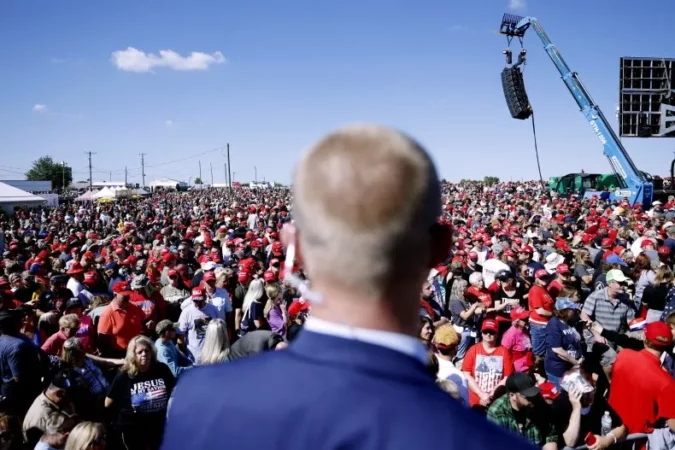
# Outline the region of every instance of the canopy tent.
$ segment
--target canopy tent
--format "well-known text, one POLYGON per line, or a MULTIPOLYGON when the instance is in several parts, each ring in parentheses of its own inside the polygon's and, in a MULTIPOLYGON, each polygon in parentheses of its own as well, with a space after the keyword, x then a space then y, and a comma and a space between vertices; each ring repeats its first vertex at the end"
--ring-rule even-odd
POLYGON ((15 207, 19 207, 23 206, 28 207, 34 207, 45 203, 44 199, 40 197, 4 183, 0 182, 0 207, 8 213, 12 214, 15 207))
POLYGON ((135 195, 144 196, 150 195, 150 193, 141 188, 137 189, 136 188, 133 192, 135 195))
POLYGON ((90 198, 92 200, 96 200, 104 198, 115 198, 116 196, 115 192, 110 188, 106 187, 93 194, 90 198))
POLYGON ((126 198, 131 197, 134 195, 134 191, 123 187, 113 187, 112 190, 113 191, 116 198, 126 198))
POLYGON ((173 189, 181 191, 185 191, 188 187, 187 183, 173 179, 165 178, 163 179, 156 180, 150 183, 150 188, 154 190, 158 188, 165 189, 173 189))
POLYGON ((79 202, 90 201, 92 200, 92 196, 96 193, 93 191, 87 190, 89 191, 87 191, 76 198, 75 197, 75 201, 79 202))

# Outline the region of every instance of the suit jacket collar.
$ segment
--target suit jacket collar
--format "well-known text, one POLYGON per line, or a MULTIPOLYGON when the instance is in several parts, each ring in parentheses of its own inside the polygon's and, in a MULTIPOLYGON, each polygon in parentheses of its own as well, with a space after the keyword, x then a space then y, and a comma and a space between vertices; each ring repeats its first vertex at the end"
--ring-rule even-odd
POLYGON ((429 373, 425 365, 414 357, 392 349, 354 339, 350 339, 311 331, 303 329, 286 351, 293 355, 317 364, 336 367, 341 369, 350 368, 386 378, 403 378, 410 382, 432 382, 433 378, 429 373))

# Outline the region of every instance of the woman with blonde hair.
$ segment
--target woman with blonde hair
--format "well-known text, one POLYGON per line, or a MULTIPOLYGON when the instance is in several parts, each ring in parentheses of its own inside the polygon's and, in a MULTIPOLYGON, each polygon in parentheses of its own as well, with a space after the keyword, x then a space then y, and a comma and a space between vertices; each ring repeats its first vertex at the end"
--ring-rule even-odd
POLYGON ((271 330, 284 338, 286 335, 286 325, 288 321, 287 307, 281 295, 281 290, 277 284, 272 284, 265 287, 265 291, 267 296, 267 301, 264 310, 264 315, 271 330))
POLYGON ((247 333, 259 329, 265 329, 265 324, 264 307, 261 301, 265 294, 264 287, 264 283, 262 279, 256 279, 251 282, 243 300, 242 313, 242 319, 240 329, 240 337, 242 337, 247 333))
POLYGON ((199 359, 199 364, 203 365, 218 364, 226 361, 230 350, 230 345, 225 321, 221 319, 212 319, 209 323, 206 329, 204 342, 199 359))
POLYGON ((149 338, 144 336, 135 336, 129 344, 124 364, 113 381, 105 400, 105 407, 113 409, 118 414, 115 424, 124 445, 128 450, 154 448, 158 448, 162 438, 169 399, 175 385, 175 379, 168 366, 158 361, 155 346, 149 338))
POLYGON ((100 423, 84 421, 73 428, 69 435, 65 446, 65 450, 103 450, 107 446, 105 426, 100 423))

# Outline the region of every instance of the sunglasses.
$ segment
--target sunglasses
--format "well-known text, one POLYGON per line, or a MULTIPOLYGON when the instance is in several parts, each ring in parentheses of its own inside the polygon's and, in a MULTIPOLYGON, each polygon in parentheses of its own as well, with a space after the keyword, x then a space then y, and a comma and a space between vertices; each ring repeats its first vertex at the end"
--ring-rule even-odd
POLYGON ((483 332, 482 330, 482 334, 487 335, 493 335, 493 336, 497 334, 494 331, 490 330, 484 330, 483 332))

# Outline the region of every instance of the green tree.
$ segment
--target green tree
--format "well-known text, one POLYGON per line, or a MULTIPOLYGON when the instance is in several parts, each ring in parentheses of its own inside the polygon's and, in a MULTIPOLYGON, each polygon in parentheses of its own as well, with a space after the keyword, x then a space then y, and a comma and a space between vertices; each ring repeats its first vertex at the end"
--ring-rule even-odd
POLYGON ((72 183, 72 169, 66 165, 55 161, 49 156, 44 156, 33 162, 31 168, 25 175, 28 181, 51 181, 53 190, 62 190, 72 183))
POLYGON ((195 178, 194 183, 196 185, 202 185, 203 183, 202 179, 200 177, 196 177, 198 178, 195 178))
POLYGON ((488 185, 497 184, 501 181, 500 180, 498 177, 490 176, 485 176, 483 182, 488 185))

